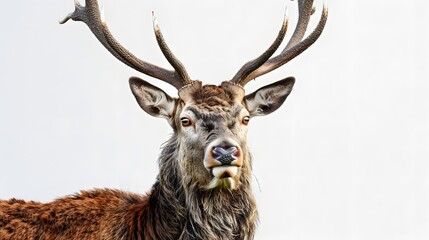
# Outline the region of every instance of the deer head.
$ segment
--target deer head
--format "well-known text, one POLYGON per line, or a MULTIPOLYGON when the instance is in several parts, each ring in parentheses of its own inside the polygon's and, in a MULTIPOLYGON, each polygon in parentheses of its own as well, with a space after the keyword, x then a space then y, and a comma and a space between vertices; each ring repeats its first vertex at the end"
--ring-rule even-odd
POLYGON ((178 89, 178 97, 169 96, 164 91, 137 77, 132 77, 129 82, 132 92, 141 108, 150 115, 167 119, 174 131, 177 142, 176 154, 182 182, 184 186, 192 186, 202 189, 223 189, 234 190, 250 181, 251 171, 250 155, 247 146, 247 129, 251 118, 270 114, 279 108, 290 93, 295 81, 294 77, 289 77, 261 88, 250 94, 246 94, 244 87, 250 80, 267 73, 285 64, 301 53, 314 43, 321 34, 327 19, 327 8, 325 4, 316 29, 304 39, 304 35, 313 11, 313 0, 306 0, 298 1, 299 13, 299 19, 296 29, 288 43, 278 55, 272 56, 283 41, 288 25, 288 18, 286 17, 274 42, 262 55, 244 64, 230 81, 224 81, 219 86, 211 85, 203 85, 201 81, 191 80, 183 65, 173 54, 166 43, 154 16, 154 30, 158 44, 162 52, 175 70, 168 70, 142 60, 136 57, 115 40, 102 17, 96 0, 86 0, 86 5, 82 6, 75 0, 75 11, 68 15, 61 23, 65 23, 70 19, 84 22, 103 45, 109 51, 118 59, 129 66, 142 73, 168 83, 178 89))

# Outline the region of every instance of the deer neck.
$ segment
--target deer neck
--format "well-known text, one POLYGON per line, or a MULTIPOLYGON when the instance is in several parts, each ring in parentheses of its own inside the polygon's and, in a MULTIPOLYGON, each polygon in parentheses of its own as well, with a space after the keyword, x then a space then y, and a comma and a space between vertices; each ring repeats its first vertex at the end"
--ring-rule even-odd
POLYGON ((161 223, 163 222, 170 227, 170 235, 173 226, 176 235, 175 239, 253 239, 253 235, 257 219, 257 210, 250 183, 250 166, 242 171, 248 171, 248 174, 243 174, 241 188, 232 190, 224 189, 214 189, 209 191, 199 188, 196 184, 184 181, 180 174, 179 159, 177 150, 180 146, 174 135, 166 144, 163 148, 159 161, 160 172, 158 176, 158 181, 154 184, 149 201, 157 205, 155 209, 161 212, 154 212, 152 218, 163 217, 155 222, 161 223))

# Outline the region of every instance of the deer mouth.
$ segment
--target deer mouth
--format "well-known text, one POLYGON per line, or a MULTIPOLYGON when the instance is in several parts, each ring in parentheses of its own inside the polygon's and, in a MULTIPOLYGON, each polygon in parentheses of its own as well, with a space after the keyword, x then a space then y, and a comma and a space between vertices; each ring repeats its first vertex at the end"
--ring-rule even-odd
POLYGON ((213 167, 211 170, 213 176, 220 179, 225 178, 234 177, 237 175, 238 171, 238 167, 237 166, 233 166, 229 165, 231 166, 223 166, 213 167))
POLYGON ((206 187, 207 191, 208 190, 216 188, 224 188, 232 190, 236 188, 237 186, 237 182, 236 177, 238 173, 239 169, 239 167, 238 166, 234 166, 228 165, 230 166, 220 166, 211 168, 211 172, 213 176, 213 178, 210 182, 206 187))

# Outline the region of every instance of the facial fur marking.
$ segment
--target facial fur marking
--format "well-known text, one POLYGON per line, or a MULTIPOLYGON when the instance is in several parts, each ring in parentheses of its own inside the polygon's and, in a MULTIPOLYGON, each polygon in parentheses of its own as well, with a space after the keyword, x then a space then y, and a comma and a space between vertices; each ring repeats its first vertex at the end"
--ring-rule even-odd
POLYGON ((201 118, 201 114, 199 110, 192 106, 190 106, 186 108, 185 107, 184 112, 188 111, 192 112, 195 116, 195 117, 199 119, 201 118))

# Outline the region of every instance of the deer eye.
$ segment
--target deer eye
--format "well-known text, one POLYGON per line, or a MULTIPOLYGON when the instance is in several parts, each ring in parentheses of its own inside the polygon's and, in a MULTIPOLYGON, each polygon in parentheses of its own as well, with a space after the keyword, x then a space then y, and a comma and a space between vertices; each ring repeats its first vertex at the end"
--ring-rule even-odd
POLYGON ((249 125, 248 124, 250 120, 250 118, 251 117, 247 116, 242 119, 242 123, 245 125, 249 125))
POLYGON ((181 120, 182 126, 187 127, 191 125, 192 125, 192 123, 190 119, 185 117, 184 117, 179 120, 181 120))

